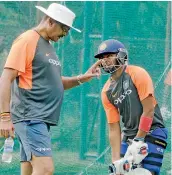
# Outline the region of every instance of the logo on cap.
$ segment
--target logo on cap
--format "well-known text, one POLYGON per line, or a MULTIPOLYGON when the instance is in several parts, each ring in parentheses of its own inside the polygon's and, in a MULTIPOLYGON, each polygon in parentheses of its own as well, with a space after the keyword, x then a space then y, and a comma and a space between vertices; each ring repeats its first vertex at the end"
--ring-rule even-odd
POLYGON ((126 52, 126 49, 122 48, 117 49, 122 52, 126 52))
POLYGON ((107 45, 104 43, 102 43, 99 48, 100 51, 102 51, 106 49, 107 45))

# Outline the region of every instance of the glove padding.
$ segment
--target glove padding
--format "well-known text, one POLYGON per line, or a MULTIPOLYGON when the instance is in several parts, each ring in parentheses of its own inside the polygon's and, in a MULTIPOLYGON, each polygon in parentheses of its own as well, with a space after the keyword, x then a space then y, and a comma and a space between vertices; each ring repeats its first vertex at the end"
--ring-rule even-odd
POLYGON ((124 158, 121 159, 116 161, 109 165, 109 175, 124 174, 130 171, 132 167, 132 161, 130 160, 128 160, 124 158))
POLYGON ((133 163, 135 164, 139 164, 148 154, 148 147, 147 143, 146 143, 142 141, 137 141, 133 140, 131 145, 128 148, 126 153, 124 157, 126 160, 129 157, 133 156, 133 163))

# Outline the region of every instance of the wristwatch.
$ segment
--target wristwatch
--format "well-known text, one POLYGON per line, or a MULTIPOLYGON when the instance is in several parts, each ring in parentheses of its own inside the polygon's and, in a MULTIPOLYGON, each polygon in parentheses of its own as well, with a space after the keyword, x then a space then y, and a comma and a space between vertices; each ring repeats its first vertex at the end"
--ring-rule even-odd
POLYGON ((80 80, 80 76, 82 76, 82 74, 81 74, 77 76, 77 81, 79 85, 83 84, 80 80))

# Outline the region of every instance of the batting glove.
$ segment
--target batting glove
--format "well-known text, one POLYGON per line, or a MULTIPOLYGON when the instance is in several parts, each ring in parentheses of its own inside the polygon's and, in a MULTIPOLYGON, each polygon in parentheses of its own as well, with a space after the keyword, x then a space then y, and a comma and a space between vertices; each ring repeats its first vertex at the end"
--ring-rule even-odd
POLYGON ((147 143, 144 143, 146 142, 140 140, 134 139, 132 142, 132 143, 128 148, 126 153, 124 157, 126 160, 129 157, 133 156, 133 163, 135 164, 139 164, 148 154, 148 147, 147 143))
POLYGON ((124 174, 130 171, 132 166, 132 162, 131 161, 124 158, 121 159, 116 161, 109 165, 109 175, 124 174))

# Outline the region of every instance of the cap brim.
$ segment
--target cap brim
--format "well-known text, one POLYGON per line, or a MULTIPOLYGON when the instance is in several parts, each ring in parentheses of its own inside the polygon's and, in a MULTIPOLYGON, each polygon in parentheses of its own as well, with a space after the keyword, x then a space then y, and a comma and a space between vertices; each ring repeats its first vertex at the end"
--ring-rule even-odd
POLYGON ((69 27, 70 27, 76 31, 80 33, 81 33, 81 30, 78 29, 74 27, 64 23, 63 21, 57 20, 49 13, 48 12, 46 9, 40 6, 34 6, 48 16, 59 22, 68 26, 69 27))
POLYGON ((81 30, 78 29, 72 26, 68 26, 70 27, 80 33, 81 33, 81 30))

